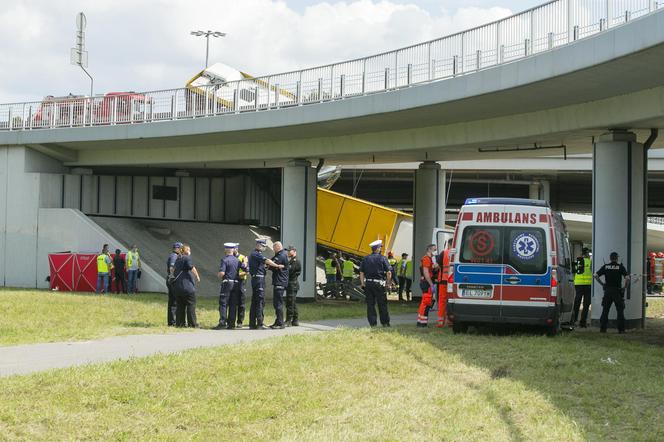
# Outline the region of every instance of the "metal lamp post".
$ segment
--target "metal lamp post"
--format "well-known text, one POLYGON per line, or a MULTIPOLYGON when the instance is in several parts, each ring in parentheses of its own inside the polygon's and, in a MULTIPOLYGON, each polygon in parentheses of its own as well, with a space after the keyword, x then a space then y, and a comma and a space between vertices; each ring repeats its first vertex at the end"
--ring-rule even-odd
POLYGON ((213 31, 209 30, 205 31, 197 30, 199 31, 191 31, 191 35, 197 36, 201 37, 202 36, 206 37, 206 49, 205 68, 209 67, 208 66, 209 46, 209 40, 211 36, 217 38, 226 36, 226 34, 218 31, 213 31))

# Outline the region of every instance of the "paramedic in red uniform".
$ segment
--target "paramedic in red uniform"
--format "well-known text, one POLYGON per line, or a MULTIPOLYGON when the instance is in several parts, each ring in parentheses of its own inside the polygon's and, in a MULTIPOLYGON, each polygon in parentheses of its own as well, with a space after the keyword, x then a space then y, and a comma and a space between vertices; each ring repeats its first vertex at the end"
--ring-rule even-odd
POLYGON ((436 273, 438 270, 438 265, 435 261, 436 249, 436 244, 430 244, 426 249, 425 254, 421 260, 420 265, 420 271, 421 275, 420 282, 420 287, 422 291, 422 299, 418 310, 417 327, 428 327, 428 314, 430 309, 433 305, 436 287, 434 283, 436 280, 436 273))
POLYGON ((449 251, 451 243, 450 239, 446 244, 444 252, 442 252, 440 262, 442 266, 438 274, 438 311, 437 327, 442 328, 446 325, 446 320, 447 294, 448 277, 450 264, 449 251))

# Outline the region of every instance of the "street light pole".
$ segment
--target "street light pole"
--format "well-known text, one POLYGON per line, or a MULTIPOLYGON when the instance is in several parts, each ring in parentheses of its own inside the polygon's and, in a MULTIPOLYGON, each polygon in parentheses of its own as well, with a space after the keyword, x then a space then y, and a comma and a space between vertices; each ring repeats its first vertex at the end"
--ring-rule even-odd
POLYGON ((198 30, 196 31, 191 31, 190 34, 196 36, 202 36, 206 37, 206 47, 205 68, 209 67, 208 66, 209 60, 209 40, 211 36, 217 38, 226 36, 226 34, 218 31, 213 31, 209 30, 205 31, 198 30))

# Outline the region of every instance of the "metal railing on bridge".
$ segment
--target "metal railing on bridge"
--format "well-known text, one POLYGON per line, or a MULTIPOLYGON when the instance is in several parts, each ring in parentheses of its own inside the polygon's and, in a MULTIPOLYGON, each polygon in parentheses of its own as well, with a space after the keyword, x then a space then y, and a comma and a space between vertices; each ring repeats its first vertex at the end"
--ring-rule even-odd
POLYGON ((138 93, 117 93, 91 97, 74 96, 57 98, 49 97, 41 101, 0 105, 0 130, 29 130, 33 129, 143 123, 157 121, 195 118, 234 113, 257 111, 329 101, 393 90, 423 83, 441 80, 474 72, 543 52, 607 30, 636 18, 664 8, 664 1, 640 0, 555 0, 501 20, 431 41, 363 58, 296 71, 247 79, 206 87, 184 88, 138 93))

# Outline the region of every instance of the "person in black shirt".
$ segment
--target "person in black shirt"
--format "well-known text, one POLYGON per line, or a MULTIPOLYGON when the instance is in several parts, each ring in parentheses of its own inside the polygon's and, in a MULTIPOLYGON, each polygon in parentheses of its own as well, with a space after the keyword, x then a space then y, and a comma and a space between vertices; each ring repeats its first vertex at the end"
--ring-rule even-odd
POLYGON ((624 314, 625 304, 623 296, 626 287, 630 279, 627 269, 620 263, 618 263, 619 254, 613 251, 610 255, 610 263, 604 265, 594 274, 594 278, 604 287, 604 295, 602 303, 603 308, 600 320, 600 332, 605 333, 607 330, 609 312, 612 304, 615 304, 617 313, 617 327, 619 333, 625 333, 625 319, 624 314), (604 282, 599 278, 604 276, 604 282))
POLYGON ((113 260, 113 266, 114 272, 116 293, 120 294, 122 289, 122 293, 127 294, 127 288, 125 274, 125 259, 121 255, 120 249, 116 249, 115 254, 113 260))
POLYGON ((288 263, 288 257, 281 243, 277 241, 273 245, 273 249, 276 255, 271 259, 279 267, 273 267, 272 270, 273 296, 273 305, 275 309, 276 318, 274 323, 269 327, 275 329, 283 329, 285 326, 283 315, 283 303, 284 293, 288 285, 289 274, 288 263))
POLYGON ((297 252, 295 247, 291 245, 288 248, 289 263, 288 284, 286 292, 286 326, 299 326, 299 319, 296 301, 297 293, 299 289, 299 283, 298 279, 302 269, 300 261, 297 258, 297 252))
POLYGON ((187 327, 198 328, 196 309, 195 285, 200 282, 200 278, 191 258, 191 248, 187 245, 182 245, 181 252, 174 264, 174 276, 171 284, 176 297, 176 320, 175 325, 178 327, 187 327))

